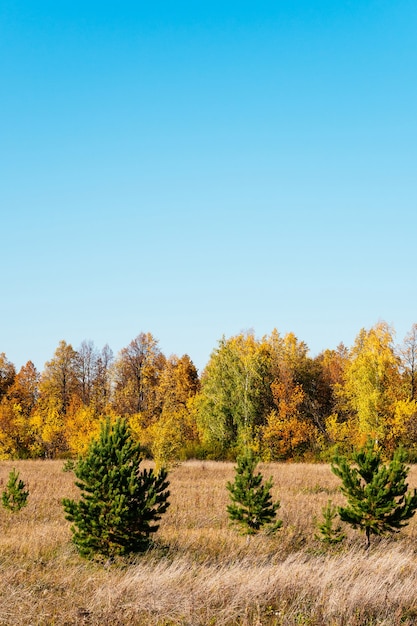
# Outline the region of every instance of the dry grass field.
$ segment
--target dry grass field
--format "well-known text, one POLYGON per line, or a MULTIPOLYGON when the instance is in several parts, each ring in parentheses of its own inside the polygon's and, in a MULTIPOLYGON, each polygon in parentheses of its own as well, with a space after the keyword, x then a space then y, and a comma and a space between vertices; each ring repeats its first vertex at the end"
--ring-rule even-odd
MULTIPOLYGON (((224 484, 234 476, 232 463, 186 462, 170 473, 171 506, 161 523, 155 548, 128 562, 100 563, 81 560, 72 544, 69 523, 64 520, 61 498, 77 496, 73 473, 62 471, 63 461, 2 461, 0 465, 0 485, 3 490, 10 470, 15 466, 31 491, 27 507, 15 515, 0 508, 0 625, 53 625, 228 626, 288 626, 292 625, 317 626, 408 626, 417 624, 417 519, 394 538, 374 540, 369 555, 364 554, 364 536, 348 528, 345 543, 335 548, 327 548, 314 538, 314 516, 321 518, 321 509, 330 498, 336 503, 342 503, 338 480, 326 465, 276 464, 259 466, 265 476, 274 478, 274 497, 281 500, 279 516, 284 522, 282 529, 274 536, 259 535, 248 541, 229 527, 226 509, 229 498, 224 484)), ((409 477, 410 486, 417 486, 417 469, 413 467, 409 477)))

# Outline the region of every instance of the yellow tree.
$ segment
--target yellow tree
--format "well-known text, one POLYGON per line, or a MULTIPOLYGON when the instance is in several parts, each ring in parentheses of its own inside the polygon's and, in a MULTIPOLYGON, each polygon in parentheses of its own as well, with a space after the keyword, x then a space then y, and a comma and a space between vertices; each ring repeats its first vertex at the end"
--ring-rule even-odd
POLYGON ((342 343, 335 349, 327 349, 320 353, 314 360, 321 371, 317 380, 317 392, 319 399, 321 418, 324 428, 320 433, 319 441, 322 453, 332 456, 334 452, 334 445, 348 453, 352 447, 352 435, 355 429, 355 423, 351 420, 352 412, 340 392, 344 384, 344 372, 349 359, 349 349, 342 343))
POLYGON ((100 432, 102 422, 110 415, 100 415, 96 410, 93 404, 84 404, 75 398, 67 412, 65 422, 65 439, 71 456, 79 457, 84 455, 87 451, 91 441, 97 438, 100 432))
POLYGON ((166 467, 175 462, 194 456, 194 452, 199 442, 199 437, 195 413, 193 410, 193 398, 190 398, 184 407, 179 407, 176 411, 163 413, 157 422, 150 425, 144 434, 143 442, 149 446, 151 452, 157 468, 166 467))
POLYGON ((46 363, 45 368, 41 375, 39 386, 39 399, 31 420, 32 425, 40 447, 46 456, 53 457, 67 450, 68 446, 66 439, 66 415, 71 402, 79 395, 79 386, 76 369, 77 363, 77 352, 66 341, 61 341, 58 346, 52 359, 46 363))
POLYGON ((13 382, 0 402, 0 453, 3 457, 26 458, 35 453, 34 446, 34 440, 30 420, 38 399, 38 393, 39 375, 33 363, 29 361, 16 375, 13 382))
POLYGON ((317 390, 323 419, 326 420, 329 416, 341 411, 340 410, 338 391, 343 384, 344 378, 344 370, 349 358, 349 352, 342 342, 336 349, 327 349, 322 352, 314 359, 320 371, 317 381, 317 390))
MULTIPOLYGON (((309 356, 309 350, 307 344, 299 339, 291 332, 282 337, 277 333, 276 328, 267 340, 271 353, 271 372, 274 381, 281 381, 284 385, 289 387, 297 385, 301 385, 304 395, 301 410, 304 415, 320 426, 320 412, 317 407, 319 402, 319 397, 317 393, 319 379, 321 375, 321 369, 318 363, 309 356)), ((274 397, 276 402, 277 396, 274 397)))
POLYGON ((386 444, 395 416, 395 408, 398 401, 402 400, 404 396, 400 373, 400 364, 393 345, 393 330, 384 322, 380 322, 369 330, 362 329, 356 339, 350 354, 350 358, 344 372, 344 384, 340 391, 341 399, 346 402, 346 407, 352 412, 352 420, 356 424, 357 444, 363 444, 368 437, 386 444))
POLYGON ((197 442, 198 434, 195 416, 190 400, 195 396, 199 388, 199 379, 197 370, 187 354, 179 358, 173 354, 167 361, 161 374, 158 388, 159 402, 161 413, 158 419, 149 426, 145 436, 158 467, 165 465, 186 455, 186 450, 197 442))
POLYGON ((391 420, 390 427, 386 437, 386 445, 390 452, 400 445, 407 449, 410 459, 417 460, 417 401, 407 398, 398 400, 395 404, 394 410, 394 414, 391 420))
POLYGON ((114 387, 113 408, 115 412, 121 416, 128 418, 135 416, 141 428, 144 428, 157 419, 162 409, 158 403, 158 391, 159 379, 165 365, 165 358, 158 346, 158 341, 149 333, 141 333, 126 347, 121 350, 119 356, 114 365, 114 387))
POLYGON ((317 393, 317 381, 320 374, 320 368, 308 355, 308 348, 305 342, 299 341, 293 333, 288 333, 282 338, 275 329, 267 340, 271 353, 271 372, 273 376, 271 387, 273 396, 274 406, 268 415, 266 424, 261 430, 261 434, 264 452, 264 456, 277 459, 294 457, 304 453, 314 445, 317 430, 321 425, 321 416, 318 405, 319 399, 317 393))
POLYGON ((166 360, 164 368, 161 372, 158 387, 159 404, 163 413, 175 411, 186 406, 188 399, 196 394, 200 387, 200 383, 197 369, 188 355, 184 355, 180 358, 175 355, 173 355, 166 360))
POLYGON ((314 424, 300 413, 300 407, 304 399, 304 394, 301 385, 276 381, 271 385, 277 408, 271 411, 267 417, 267 423, 261 430, 262 434, 263 454, 265 459, 278 460, 292 458, 304 452, 314 439, 316 431, 314 424))

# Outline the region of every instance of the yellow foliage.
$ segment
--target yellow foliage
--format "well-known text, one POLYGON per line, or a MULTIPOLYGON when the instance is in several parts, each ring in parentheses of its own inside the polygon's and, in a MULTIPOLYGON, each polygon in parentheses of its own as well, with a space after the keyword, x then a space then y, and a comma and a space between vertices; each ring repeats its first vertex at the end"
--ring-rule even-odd
POLYGON ((284 420, 291 417, 297 418, 299 415, 299 407, 303 402, 305 395, 301 385, 297 384, 287 380, 285 381, 274 381, 271 385, 273 395, 279 417, 284 420))
POLYGON ((187 446, 197 442, 198 438, 195 413, 188 407, 194 405, 191 398, 186 406, 181 408, 174 412, 165 412, 161 415, 160 419, 149 428, 152 439, 151 446, 151 450, 157 467, 166 466, 175 461, 181 459, 187 446))
POLYGON ((143 414, 139 413, 136 413, 128 416, 128 422, 133 438, 143 446, 148 448, 151 440, 148 432, 149 427, 144 424, 143 414))
POLYGON ((16 456, 18 451, 16 446, 15 431, 13 420, 13 412, 12 407, 8 404, 4 402, 0 404, 0 459, 4 460, 16 456))
POLYGON ((389 430, 390 422, 393 417, 395 404, 401 397, 402 393, 398 359, 395 354, 393 347, 392 331, 388 325, 381 322, 368 331, 362 329, 355 341, 351 354, 351 358, 345 370, 345 383, 342 392, 351 408, 356 413, 358 422, 358 428, 365 439, 369 437, 383 441, 389 430))
POLYGON ((394 415, 390 422, 390 427, 386 439, 386 446, 388 450, 392 451, 401 444, 411 448, 416 446, 417 442, 417 401, 408 399, 406 400, 398 400, 395 404, 394 415))
POLYGON ((38 404, 30 419, 30 424, 39 449, 42 449, 47 456, 54 456, 58 453, 66 450, 65 435, 65 426, 63 416, 59 408, 59 400, 51 395, 46 402, 38 404))
POLYGON ((264 448, 264 457, 271 460, 291 457, 299 452, 301 448, 315 440, 316 433, 316 429, 313 423, 295 416, 281 417, 277 411, 272 410, 267 418, 267 424, 262 430, 262 437, 264 448))
POLYGON ((195 443, 199 440, 196 418, 195 396, 187 401, 186 405, 171 411, 164 410, 158 420, 148 425, 144 424, 143 417, 140 413, 130 416, 129 423, 133 437, 152 454, 157 468, 166 467, 176 461, 180 460, 183 455, 187 445, 195 443))
POLYGON ((149 428, 149 433, 151 437, 151 451, 155 462, 156 468, 166 467, 174 461, 179 459, 181 449, 184 444, 183 432, 180 413, 169 413, 162 416, 157 423, 152 424, 149 428))
POLYGON ((351 449, 354 446, 360 446, 362 442, 360 433, 357 428, 356 421, 353 420, 339 421, 337 414, 331 414, 325 421, 326 432, 333 446, 337 446, 343 450, 351 449))
POLYGON ((65 432, 67 444, 71 454, 75 456, 82 456, 86 453, 91 441, 99 436, 101 424, 105 416, 97 415, 92 406, 80 405, 78 406, 71 406, 67 414, 65 432))
POLYGON ((32 438, 32 433, 28 417, 24 412, 21 404, 8 398, 4 398, 0 404, 0 454, 2 458, 16 458, 29 456, 31 452, 32 438))

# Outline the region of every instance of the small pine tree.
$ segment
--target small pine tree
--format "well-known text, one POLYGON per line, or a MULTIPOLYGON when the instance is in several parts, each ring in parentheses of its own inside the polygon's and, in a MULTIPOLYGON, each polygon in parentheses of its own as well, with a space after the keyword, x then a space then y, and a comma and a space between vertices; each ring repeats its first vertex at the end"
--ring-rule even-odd
POLYGON ((82 556, 91 557, 96 553, 109 557, 144 551, 150 545, 150 536, 160 527, 157 523, 169 506, 167 473, 162 469, 157 475, 151 470, 138 471, 142 458, 141 446, 132 439, 126 420, 118 419, 112 426, 109 419, 103 424, 99 439, 91 443, 86 457, 78 461, 74 471, 78 480, 76 484, 82 492, 80 502, 64 499, 63 504, 67 519, 72 522, 73 541, 82 556))
POLYGON ((417 491, 408 494, 408 486, 405 481, 408 473, 408 469, 405 464, 405 454, 400 448, 395 452, 391 461, 386 465, 382 463, 381 454, 372 441, 368 441, 367 445, 360 450, 353 453, 353 465, 343 456, 335 456, 332 466, 332 470, 342 481, 341 491, 347 497, 347 506, 338 509, 341 520, 348 523, 354 527, 365 531, 366 537, 366 548, 369 548, 371 535, 381 535, 391 532, 398 532, 414 514, 417 508, 417 491))
POLYGON ((27 505, 27 501, 29 493, 24 482, 19 477, 19 473, 14 469, 9 473, 8 482, 5 489, 2 494, 2 506, 12 512, 17 512, 27 505))
POLYGON ((227 508, 230 520, 241 527, 242 534, 249 535, 255 534, 264 526, 269 524, 269 530, 274 531, 281 527, 283 521, 275 520, 277 511, 280 506, 280 501, 273 502, 270 492, 273 485, 271 478, 262 485, 263 478, 261 472, 254 473, 258 461, 250 449, 237 459, 237 465, 235 469, 235 479, 233 483, 228 482, 227 486, 232 502, 227 508))
POLYGON ((316 523, 319 534, 315 534, 315 538, 327 544, 336 544, 342 542, 345 536, 340 525, 334 527, 334 521, 338 516, 337 507, 333 505, 332 501, 328 499, 327 505, 322 508, 322 521, 316 523))
POLYGON ((63 465, 62 470, 64 472, 71 472, 75 471, 76 463, 73 459, 69 458, 70 459, 67 459, 63 465))

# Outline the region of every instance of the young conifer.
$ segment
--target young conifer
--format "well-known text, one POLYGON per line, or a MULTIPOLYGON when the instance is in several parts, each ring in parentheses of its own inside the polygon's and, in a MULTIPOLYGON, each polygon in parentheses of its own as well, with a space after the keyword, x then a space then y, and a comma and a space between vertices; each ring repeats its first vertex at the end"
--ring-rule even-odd
POLYGON ((141 447, 132 439, 126 420, 119 419, 112 425, 108 419, 103 425, 99 439, 91 444, 86 457, 78 461, 74 471, 78 480, 75 484, 82 490, 79 502, 67 499, 62 500, 67 519, 72 522, 73 541, 81 555, 89 557, 97 553, 110 557, 143 551, 149 546, 151 535, 157 531, 160 518, 169 506, 167 473, 162 469, 157 475, 151 470, 138 470, 142 459, 141 447))
POLYGON ((366 548, 369 548, 371 535, 382 535, 392 532, 398 532, 400 528, 406 525, 417 509, 417 492, 414 488, 413 493, 408 493, 408 486, 406 480, 408 469, 405 464, 405 454, 400 448, 395 452, 391 461, 387 465, 382 462, 381 454, 373 442, 369 441, 364 448, 353 453, 353 465, 344 456, 336 456, 332 465, 332 470, 342 481, 341 491, 347 497, 347 506, 338 508, 341 520, 348 523, 354 527, 365 531, 366 539, 366 548))
POLYGON ((280 506, 280 501, 273 502, 270 492, 273 485, 271 478, 262 485, 263 478, 261 473, 254 474, 258 462, 251 450, 247 450, 244 454, 237 458, 234 483, 228 482, 227 486, 232 502, 227 508, 230 520, 241 528, 241 533, 247 535, 256 534, 263 526, 269 525, 269 531, 274 531, 281 527, 283 521, 275 520, 277 511, 280 506))
POLYGON ((17 512, 25 506, 26 506, 29 493, 24 482, 19 477, 19 473, 14 468, 9 474, 8 482, 5 489, 2 494, 2 506, 12 512, 17 512))
POLYGON ((331 500, 328 500, 327 505, 322 508, 322 521, 316 521, 316 525, 319 533, 315 535, 315 538, 327 544, 336 544, 341 542, 345 538, 345 534, 342 531, 340 524, 336 526, 334 524, 335 520, 338 516, 337 507, 333 504, 331 500))

